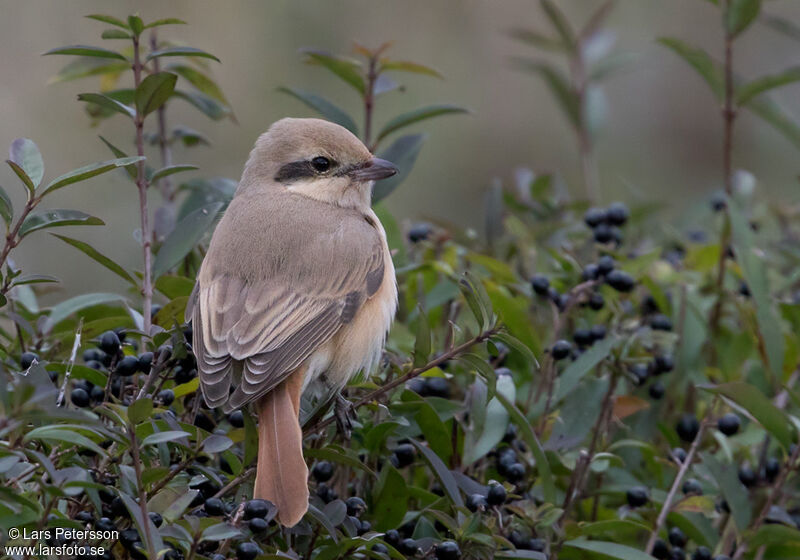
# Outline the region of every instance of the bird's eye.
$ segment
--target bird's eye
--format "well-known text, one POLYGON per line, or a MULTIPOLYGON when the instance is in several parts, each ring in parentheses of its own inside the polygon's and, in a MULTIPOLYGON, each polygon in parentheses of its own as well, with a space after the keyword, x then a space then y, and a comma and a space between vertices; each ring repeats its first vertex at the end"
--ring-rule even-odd
POLYGON ((319 156, 312 159, 311 163, 313 167, 317 172, 322 173, 328 171, 331 166, 331 161, 325 157, 319 156))

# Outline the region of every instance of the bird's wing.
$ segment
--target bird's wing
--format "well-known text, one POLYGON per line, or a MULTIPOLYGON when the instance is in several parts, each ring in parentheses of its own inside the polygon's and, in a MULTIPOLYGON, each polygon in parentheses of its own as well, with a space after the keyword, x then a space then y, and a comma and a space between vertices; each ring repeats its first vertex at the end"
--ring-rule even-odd
POLYGON ((201 271, 193 313, 195 351, 205 399, 211 407, 225 403, 226 410, 234 410, 270 391, 354 316, 364 301, 378 290, 384 277, 384 257, 382 241, 376 229, 362 219, 348 218, 338 222, 334 231, 317 228, 317 234, 299 233, 290 240, 267 236, 262 240, 263 252, 249 257, 268 261, 252 267, 220 266, 201 271), (241 380, 229 399, 231 381, 236 368, 241 368, 241 380))

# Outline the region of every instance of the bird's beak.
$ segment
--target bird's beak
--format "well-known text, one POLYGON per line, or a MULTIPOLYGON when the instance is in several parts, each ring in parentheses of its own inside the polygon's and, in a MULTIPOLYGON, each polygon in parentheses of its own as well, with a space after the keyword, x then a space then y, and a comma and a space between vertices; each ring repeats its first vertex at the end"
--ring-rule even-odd
POLYGON ((384 179, 395 175, 398 171, 397 167, 389 161, 379 158, 374 157, 351 172, 351 176, 358 181, 371 181, 384 179))

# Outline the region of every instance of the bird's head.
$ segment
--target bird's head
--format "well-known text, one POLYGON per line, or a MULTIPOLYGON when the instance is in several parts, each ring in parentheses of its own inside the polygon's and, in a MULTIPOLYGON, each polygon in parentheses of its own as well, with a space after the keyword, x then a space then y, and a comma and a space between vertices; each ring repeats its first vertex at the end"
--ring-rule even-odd
POLYGON ((390 162, 373 156, 363 143, 353 133, 338 125, 321 119, 303 118, 285 118, 276 122, 258 139, 245 167, 242 184, 267 181, 273 184, 330 204, 363 209, 370 207, 371 189, 374 181, 390 177, 397 173, 397 168, 390 162))

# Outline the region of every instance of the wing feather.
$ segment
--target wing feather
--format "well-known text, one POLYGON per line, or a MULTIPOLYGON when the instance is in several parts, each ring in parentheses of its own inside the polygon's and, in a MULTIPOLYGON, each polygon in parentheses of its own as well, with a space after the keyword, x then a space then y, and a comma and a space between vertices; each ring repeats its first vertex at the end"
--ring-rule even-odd
MULTIPOLYGON (((209 406, 223 406, 229 411, 239 408, 273 389, 354 316, 364 301, 377 291, 384 276, 384 247, 379 233, 357 213, 324 205, 319 211, 338 214, 323 220, 312 213, 282 212, 273 225, 264 231, 263 223, 231 221, 226 214, 214 235, 191 299, 195 350, 204 398, 209 406), (247 261, 231 260, 233 245, 241 253, 244 242, 252 244, 247 261)), ((302 211, 308 210, 306 200, 302 211)))

